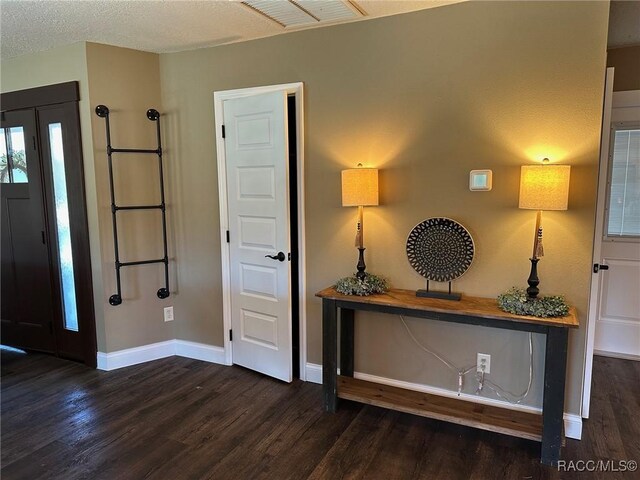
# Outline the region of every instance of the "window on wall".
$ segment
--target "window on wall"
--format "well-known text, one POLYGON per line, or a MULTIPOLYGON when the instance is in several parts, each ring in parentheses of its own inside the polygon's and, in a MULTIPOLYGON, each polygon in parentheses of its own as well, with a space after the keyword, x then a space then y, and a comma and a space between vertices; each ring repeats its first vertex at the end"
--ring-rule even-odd
POLYGON ((18 127, 0 128, 0 183, 27 183, 28 179, 25 146, 25 139, 23 127, 17 126, 18 127))
POLYGON ((613 142, 611 153, 611 159, 608 206, 608 227, 607 232, 608 236, 640 236, 640 125, 632 128, 620 125, 615 127, 612 132, 613 142))

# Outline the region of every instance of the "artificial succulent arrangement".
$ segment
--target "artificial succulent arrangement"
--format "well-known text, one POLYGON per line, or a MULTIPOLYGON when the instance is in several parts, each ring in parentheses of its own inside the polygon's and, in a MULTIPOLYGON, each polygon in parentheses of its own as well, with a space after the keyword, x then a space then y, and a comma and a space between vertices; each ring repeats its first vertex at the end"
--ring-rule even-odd
POLYGON ((337 292, 347 295, 367 296, 374 294, 379 294, 388 291, 389 287, 388 281, 382 277, 373 274, 365 273, 365 277, 361 280, 357 278, 355 274, 349 277, 345 277, 337 281, 334 287, 337 292))
POLYGON ((544 318, 551 317, 561 317, 566 316, 569 312, 569 306, 567 305, 563 296, 549 296, 537 298, 529 298, 524 288, 512 287, 506 292, 497 297, 498 306, 503 310, 512 314, 532 316, 544 318))

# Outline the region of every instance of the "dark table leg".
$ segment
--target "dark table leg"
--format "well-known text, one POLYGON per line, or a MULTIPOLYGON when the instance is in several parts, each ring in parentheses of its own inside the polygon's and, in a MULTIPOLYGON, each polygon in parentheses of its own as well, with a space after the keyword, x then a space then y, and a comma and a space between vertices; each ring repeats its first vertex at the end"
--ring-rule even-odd
POLYGON ((332 413, 336 411, 337 403, 337 308, 335 300, 324 298, 322 301, 322 324, 323 346, 323 367, 322 371, 323 377, 323 393, 325 410, 332 413))
POLYGON ((546 337, 545 367, 543 401, 543 425, 541 455, 541 463, 552 466, 556 465, 559 459, 562 440, 566 367, 568 340, 568 333, 566 328, 556 327, 549 327, 546 337))
POLYGON ((354 310, 345 308, 340 308, 340 374, 343 376, 353 377, 354 371, 354 310))

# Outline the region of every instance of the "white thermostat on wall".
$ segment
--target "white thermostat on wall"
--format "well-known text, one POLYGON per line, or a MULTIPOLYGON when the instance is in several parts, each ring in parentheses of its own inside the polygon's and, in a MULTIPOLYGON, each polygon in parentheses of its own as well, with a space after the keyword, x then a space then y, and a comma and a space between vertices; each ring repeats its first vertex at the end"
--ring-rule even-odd
POLYGON ((490 191, 492 188, 492 170, 485 169, 487 170, 471 170, 469 178, 469 189, 472 191, 490 191))

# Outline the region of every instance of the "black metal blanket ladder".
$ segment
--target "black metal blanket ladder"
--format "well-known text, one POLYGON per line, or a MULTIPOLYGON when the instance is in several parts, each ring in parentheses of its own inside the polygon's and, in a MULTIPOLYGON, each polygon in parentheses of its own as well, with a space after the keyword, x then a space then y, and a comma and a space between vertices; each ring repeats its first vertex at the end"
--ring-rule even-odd
POLYGON ((114 243, 116 280, 117 293, 110 296, 109 303, 114 306, 121 305, 122 299, 120 268, 122 267, 158 263, 164 263, 165 286, 158 289, 157 294, 158 298, 163 299, 169 297, 168 253, 167 240, 166 215, 162 154, 161 132, 160 125, 160 113, 154 109, 147 110, 146 115, 149 120, 156 122, 157 138, 158 149, 145 149, 113 148, 111 145, 109 115, 109 109, 104 105, 97 105, 95 111, 98 116, 105 119, 108 163, 114 243), (118 206, 115 201, 112 153, 154 154, 158 156, 161 203, 156 205, 118 206), (159 259, 124 262, 120 262, 118 240, 117 220, 116 215, 118 211, 127 210, 149 210, 156 209, 161 210, 162 218, 162 228, 164 252, 163 258, 159 259))

